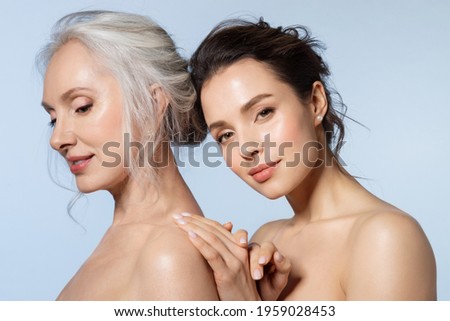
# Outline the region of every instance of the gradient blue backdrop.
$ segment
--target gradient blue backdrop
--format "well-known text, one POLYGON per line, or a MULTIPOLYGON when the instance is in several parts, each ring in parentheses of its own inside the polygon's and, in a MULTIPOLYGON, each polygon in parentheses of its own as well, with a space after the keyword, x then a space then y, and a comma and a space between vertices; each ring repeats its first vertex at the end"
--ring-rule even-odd
MULTIPOLYGON (((435 253, 438 267, 438 296, 440 300, 450 300, 450 245, 449 190, 450 172, 447 166, 449 155, 447 124, 450 115, 448 98, 450 66, 450 2, 442 0, 352 1, 315 0, 307 1, 246 1, 238 0, 216 1, 85 1, 5 1, 1 6, 0 90, 1 94, 0 143, 0 300, 51 300, 55 297, 91 252, 111 222, 112 216, 112 198, 105 192, 94 193, 78 203, 73 211, 84 229, 72 221, 65 210, 73 193, 55 185, 50 179, 47 170, 49 119, 40 106, 42 84, 33 66, 35 53, 47 41, 53 23, 65 14, 82 9, 110 9, 141 13, 152 17, 170 32, 187 58, 211 28, 223 18, 251 15, 261 17, 276 25, 304 24, 329 47, 325 55, 333 73, 333 82, 349 107, 348 114, 370 128, 370 131, 348 122, 348 137, 342 156, 352 174, 367 178, 360 181, 373 193, 409 213, 419 221, 428 236, 435 253)), ((270 201, 255 193, 223 166, 219 168, 183 168, 182 172, 207 216, 222 221, 230 220, 253 233, 263 222, 291 215, 285 200, 270 201)), ((66 184, 70 186, 70 175, 61 175, 67 178, 66 184)))

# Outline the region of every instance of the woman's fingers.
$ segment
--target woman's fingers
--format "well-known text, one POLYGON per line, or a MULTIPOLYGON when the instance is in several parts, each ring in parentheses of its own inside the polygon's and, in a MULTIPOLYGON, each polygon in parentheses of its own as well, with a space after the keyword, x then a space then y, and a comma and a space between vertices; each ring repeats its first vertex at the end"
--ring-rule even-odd
POLYGON ((280 252, 276 251, 274 254, 274 261, 275 269, 271 277, 272 288, 273 287, 275 291, 280 292, 284 289, 288 281, 289 274, 291 270, 291 263, 289 259, 283 256, 280 252))
POLYGON ((182 216, 181 217, 181 219, 191 222, 197 222, 197 223, 205 228, 208 228, 209 230, 214 229, 215 231, 220 233, 231 240, 233 239, 233 237, 229 229, 233 227, 232 223, 226 223, 225 226, 213 220, 206 218, 202 216, 188 213, 184 212, 185 213, 175 214, 173 218, 182 216))
POLYGON ((200 224, 206 224, 202 226, 214 229, 218 232, 222 233, 226 237, 231 240, 234 239, 236 244, 244 248, 246 248, 248 244, 248 235, 247 231, 240 229, 236 233, 232 234, 231 233, 233 226, 232 222, 228 222, 223 225, 213 220, 204 217, 199 215, 195 215, 188 213, 181 213, 179 214, 175 214, 175 216, 181 217, 193 222, 197 222, 200 224))
POLYGON ((193 244, 197 248, 207 261, 213 271, 218 293, 221 300, 261 300, 255 283, 248 274, 248 270, 247 249, 241 248, 232 241, 227 239, 209 235, 207 237, 208 232, 201 228, 192 226, 199 234, 189 230, 189 236, 193 244), (228 242, 233 244, 236 250, 234 252, 230 252, 223 242, 228 242), (245 255, 238 255, 240 250, 245 255))
POLYGON ((199 231, 195 232, 189 229, 188 234, 190 239, 193 244, 205 259, 211 267, 214 272, 219 275, 222 275, 228 268, 227 264, 224 259, 223 255, 228 249, 224 246, 219 243, 215 244, 215 246, 212 246, 203 239, 198 233, 199 231))
POLYGON ((250 260, 250 269, 253 279, 258 281, 260 295, 263 300, 276 300, 287 284, 289 275, 291 268, 291 264, 289 259, 285 257, 280 253, 272 242, 264 242, 260 244, 254 243, 249 244, 250 252, 249 251, 250 260))
POLYGON ((249 251, 250 271, 251 275, 254 280, 260 280, 263 276, 263 268, 259 262, 260 254, 259 256, 260 250, 260 245, 256 243, 250 243, 249 246, 249 251))
POLYGON ((278 251, 277 250, 274 254, 274 262, 277 273, 278 272, 282 274, 289 274, 291 269, 291 263, 289 259, 285 257, 278 251))
POLYGON ((219 295, 222 300, 229 300, 233 299, 244 300, 255 300, 260 299, 255 283, 250 276, 249 273, 247 248, 239 245, 234 238, 246 240, 247 234, 245 231, 238 231, 234 235, 227 231, 228 235, 224 235, 223 230, 227 229, 219 224, 208 224, 202 220, 197 220, 189 216, 173 215, 179 227, 188 233, 191 241, 208 263, 213 271, 219 295))
POLYGON ((248 242, 248 232, 245 230, 241 229, 237 231, 233 234, 233 235, 235 243, 237 244, 243 248, 247 248, 248 242))
POLYGON ((233 225, 232 222, 226 222, 228 223, 224 223, 223 226, 224 228, 230 232, 232 232, 233 225))
MULTIPOLYGON (((273 261, 273 256, 277 250, 272 242, 264 242, 261 244, 252 243, 249 247, 250 247, 249 255, 250 257, 250 267, 252 276, 254 280, 260 280, 264 275, 264 266, 268 265, 268 263, 273 261)), ((270 270, 274 270, 276 266, 269 265, 269 273, 273 271, 270 270)))
POLYGON ((230 269, 234 265, 236 265, 235 260, 238 259, 241 261, 246 259, 247 253, 246 249, 241 248, 235 241, 232 234, 219 224, 215 225, 209 224, 201 220, 197 220, 190 216, 174 215, 174 218, 180 228, 181 228, 187 232, 193 241, 197 241, 194 244, 208 261, 218 262, 217 256, 221 256, 222 259, 230 269), (201 240, 196 240, 197 236, 201 240))
POLYGON ((261 297, 264 300, 270 301, 277 300, 283 290, 288 282, 289 276, 291 269, 291 264, 288 258, 283 257, 278 251, 274 253, 274 263, 276 267, 272 273, 267 273, 264 278, 259 281, 258 286, 261 297))
POLYGON ((291 267, 290 261, 280 253, 272 242, 254 243, 248 245, 248 233, 244 230, 239 230, 233 234, 231 232, 233 227, 231 222, 223 224, 200 216, 187 213, 173 215, 179 227, 187 232, 193 244, 207 261, 213 270, 220 298, 236 298, 237 292, 239 298, 258 298, 256 291, 254 280, 258 280, 261 297, 270 300, 275 300, 286 286, 291 267), (245 284, 248 286, 236 286, 245 284))
POLYGON ((291 265, 290 260, 282 255, 279 251, 275 251, 272 260, 267 264, 270 268, 266 270, 264 277, 259 281, 259 290, 262 300, 276 300, 284 289, 288 282, 289 274, 291 270, 291 265))

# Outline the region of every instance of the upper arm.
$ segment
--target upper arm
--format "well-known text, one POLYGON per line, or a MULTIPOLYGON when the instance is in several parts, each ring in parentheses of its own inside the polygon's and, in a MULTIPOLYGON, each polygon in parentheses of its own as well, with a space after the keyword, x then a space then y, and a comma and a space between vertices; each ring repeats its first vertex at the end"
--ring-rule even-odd
POLYGON ((350 247, 348 264, 343 286, 348 300, 436 300, 436 269, 434 257, 431 247, 423 231, 417 222, 408 215, 395 212, 390 213, 380 213, 366 220, 357 227, 350 238, 350 247))
POLYGON ((183 235, 176 234, 161 242, 148 247, 139 262, 136 277, 138 281, 139 297, 143 300, 166 300, 170 301, 181 300, 197 301, 198 300, 218 300, 218 297, 213 275, 209 267, 205 261, 187 238, 183 235))

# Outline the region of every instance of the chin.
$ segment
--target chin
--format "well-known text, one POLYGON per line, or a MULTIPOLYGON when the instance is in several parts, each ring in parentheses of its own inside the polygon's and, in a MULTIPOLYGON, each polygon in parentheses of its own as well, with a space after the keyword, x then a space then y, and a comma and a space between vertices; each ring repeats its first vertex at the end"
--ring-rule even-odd
POLYGON ((275 200, 284 196, 286 195, 282 193, 279 194, 271 193, 261 193, 262 195, 271 200, 275 200))
POLYGON ((103 189, 98 183, 91 180, 81 179, 83 178, 78 178, 76 179, 76 183, 78 190, 82 193, 87 194, 103 189))
POLYGON ((274 190, 273 189, 269 191, 257 189, 255 189, 256 191, 267 198, 271 200, 275 200, 279 198, 284 197, 286 194, 282 192, 274 190))
POLYGON ((283 188, 277 184, 273 184, 270 180, 265 182, 261 184, 255 184, 254 182, 250 181, 244 180, 251 188, 260 194, 267 198, 271 200, 275 200, 281 197, 286 196, 287 193, 283 193, 285 192, 283 188))
POLYGON ((84 194, 88 194, 99 190, 100 189, 88 186, 77 184, 77 187, 79 191, 80 192, 84 194))
POLYGON ((76 177, 76 184, 79 191, 86 194, 102 190, 110 191, 115 189, 121 186, 127 177, 125 170, 118 172, 104 173, 96 175, 81 175, 76 177))

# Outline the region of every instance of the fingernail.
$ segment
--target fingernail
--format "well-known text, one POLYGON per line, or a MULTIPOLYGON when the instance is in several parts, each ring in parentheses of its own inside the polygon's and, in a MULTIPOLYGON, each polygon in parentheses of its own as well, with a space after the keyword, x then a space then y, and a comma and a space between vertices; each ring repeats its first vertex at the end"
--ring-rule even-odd
POLYGON ((261 279, 262 275, 260 270, 259 269, 255 269, 253 275, 254 279, 257 280, 261 279))
POLYGON ((183 217, 179 214, 173 214, 172 217, 176 220, 178 220, 182 218, 183 217))
POLYGON ((191 216, 193 215, 187 212, 182 212, 181 215, 184 216, 191 216))
POLYGON ((279 252, 277 252, 279 251, 275 252, 274 257, 276 261, 280 263, 284 260, 284 256, 279 252))
POLYGON ((240 238, 240 243, 242 244, 246 244, 247 243, 247 239, 245 237, 241 237, 243 238, 240 238))
POLYGON ((263 256, 259 258, 258 263, 260 264, 264 264, 266 262, 266 258, 267 257, 263 256))
POLYGON ((182 225, 186 224, 186 221, 182 219, 178 219, 176 220, 177 222, 178 223, 182 225))
POLYGON ((188 233, 189 237, 194 238, 198 237, 197 236, 197 234, 196 233, 192 231, 188 231, 188 233))

